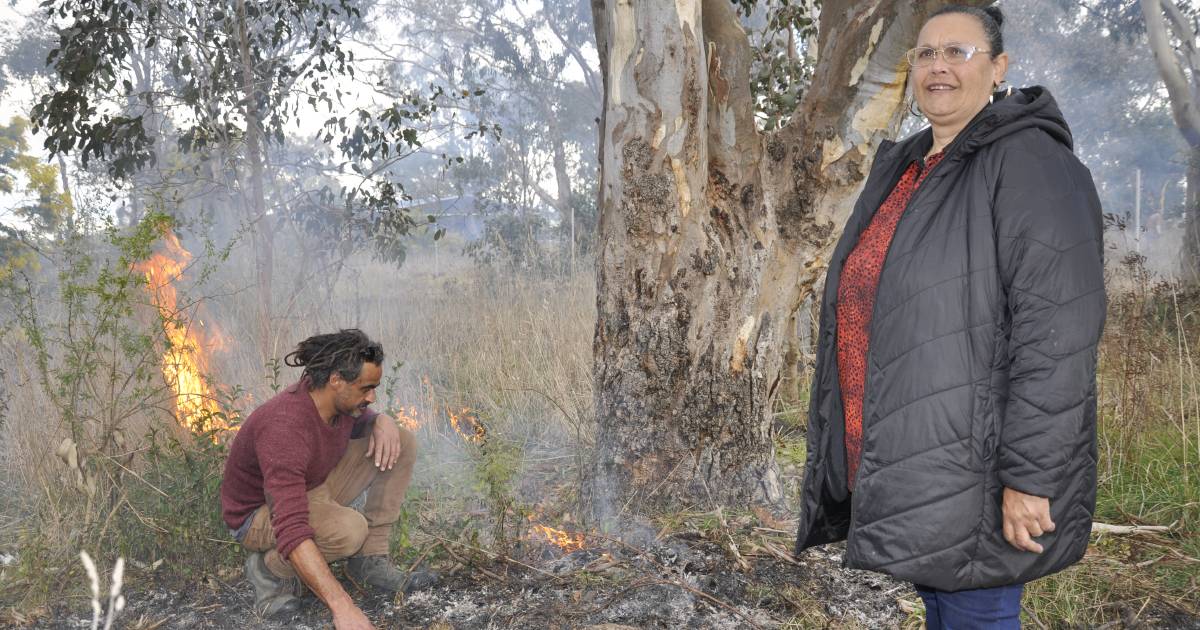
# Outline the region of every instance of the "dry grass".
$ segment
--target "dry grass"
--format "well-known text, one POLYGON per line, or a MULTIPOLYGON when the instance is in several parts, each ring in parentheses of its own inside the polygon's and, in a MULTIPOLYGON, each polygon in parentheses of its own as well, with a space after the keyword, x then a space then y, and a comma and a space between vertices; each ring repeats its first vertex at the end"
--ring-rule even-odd
MULTIPOLYGON (((402 270, 365 259, 354 261, 333 281, 296 282, 315 274, 282 264, 275 303, 281 306, 274 337, 260 344, 251 279, 237 254, 201 284, 183 283, 181 297, 202 303, 188 315, 225 339, 212 350, 211 375, 231 416, 241 416, 297 378, 300 370, 280 366, 282 356, 306 335, 346 327, 360 327, 384 344, 388 358, 377 408, 415 423, 423 449, 415 490, 423 508, 485 511, 489 502, 504 501, 510 525, 534 503, 515 500, 528 473, 539 467, 579 472, 580 445, 591 442, 590 343, 594 304, 591 273, 551 278, 515 277, 481 269, 461 257, 419 250, 402 270), (452 418, 467 435, 475 424, 486 428, 489 446, 481 448, 456 432, 452 418)), ((133 543, 101 543, 144 555, 130 558, 147 566, 165 557, 168 565, 187 565, 189 553, 213 556, 225 534, 218 523, 195 523, 187 535, 174 534, 169 488, 164 492, 141 477, 125 476, 133 495, 116 498, 121 514, 101 516, 101 530, 80 524, 80 513, 94 512, 72 491, 72 470, 53 452, 68 432, 32 362, 20 359, 30 348, 18 330, 10 329, 0 337, 0 357, 15 368, 3 372, 8 419, 0 429, 0 477, 6 489, 0 508, 7 535, 0 538, 0 551, 18 551, 27 566, 0 572, 0 590, 14 584, 14 577, 26 586, 33 565, 68 558, 122 528, 133 543), (138 497, 152 499, 150 507, 138 504, 138 497)), ((209 492, 220 461, 205 464, 216 452, 197 451, 173 420, 171 398, 158 392, 134 413, 119 417, 133 459, 122 463, 145 474, 150 448, 143 437, 151 428, 159 431, 159 446, 183 442, 163 452, 153 483, 200 483, 209 492)), ((53 295, 46 293, 41 316, 48 321, 63 321, 53 295)), ((158 322, 142 313, 131 322, 151 328, 158 322)), ((197 276, 206 264, 201 260, 190 269, 197 276)), ((104 550, 98 550, 104 561, 113 561, 104 550)))
MULTIPOLYGON (((232 412, 244 413, 296 378, 297 369, 272 367, 301 337, 342 327, 359 327, 383 343, 388 356, 378 408, 415 422, 423 448, 414 503, 434 514, 486 508, 489 501, 507 500, 510 517, 541 510, 548 488, 543 482, 532 497, 514 498, 525 480, 552 469, 568 495, 592 437, 591 345, 595 303, 591 270, 569 277, 531 278, 483 270, 460 257, 418 249, 403 270, 361 259, 334 277, 283 265, 276 286, 280 317, 274 337, 259 344, 249 268, 235 259, 190 294, 207 296, 201 316, 221 328, 227 343, 213 355, 213 378, 232 399, 232 412), (478 419, 499 449, 487 451, 455 432, 450 416, 478 419)), ((1114 272, 1110 316, 1100 355, 1100 494, 1097 519, 1107 522, 1173 525, 1168 536, 1096 539, 1088 557, 1075 568, 1029 585, 1026 606, 1030 627, 1104 622, 1171 609, 1191 610, 1198 598, 1200 537, 1200 383, 1194 349, 1200 342, 1200 300, 1154 280, 1135 263, 1114 272)), ((40 528, 58 536, 39 540, 42 545, 78 545, 83 532, 72 526, 79 507, 59 492, 68 473, 53 452, 64 431, 45 411, 54 408, 28 361, 22 361, 21 343, 11 335, 0 339, 0 359, 12 367, 4 374, 9 416, 0 431, 0 469, 6 489, 0 512, 6 531, 28 531, 35 514, 40 528)), ((801 588, 785 593, 798 610, 789 627, 836 624, 801 588)), ((799 441, 782 450, 799 458, 799 441)), ((2 552, 19 542, 11 537, 0 544, 2 552)), ((441 524, 464 521, 426 515, 441 524)), ((164 424, 163 415, 136 422, 164 424)), ((39 554, 39 548, 26 546, 22 554, 39 554)), ((126 518, 121 527, 143 527, 126 518)), ((468 419, 459 428, 471 435, 468 419)), ((919 610, 907 622, 919 624, 919 610)), ((799 431, 785 437, 802 440, 799 431)))

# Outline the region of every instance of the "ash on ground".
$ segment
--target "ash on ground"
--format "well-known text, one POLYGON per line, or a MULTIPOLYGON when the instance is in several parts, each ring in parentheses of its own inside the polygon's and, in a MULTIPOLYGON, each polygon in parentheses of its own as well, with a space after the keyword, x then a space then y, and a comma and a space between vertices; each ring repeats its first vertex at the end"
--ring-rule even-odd
MULTIPOLYGON (((394 598, 377 592, 359 590, 343 580, 348 590, 378 628, 483 629, 514 628, 594 628, 604 630, 627 628, 703 628, 724 629, 806 627, 810 624, 874 628, 897 627, 908 617, 898 601, 916 599, 909 586, 874 574, 840 568, 840 548, 811 550, 796 563, 783 556, 733 557, 730 550, 698 533, 684 532, 639 548, 612 540, 566 555, 554 554, 537 562, 500 559, 453 568, 435 588, 394 598)), ((252 611, 252 590, 240 575, 231 575, 229 580, 209 579, 191 588, 168 589, 161 587, 129 591, 119 627, 169 629, 227 628, 314 629, 331 627, 331 616, 322 603, 308 593, 299 614, 289 619, 260 620, 252 611)), ((89 627, 89 604, 79 601, 75 612, 61 610, 33 622, 31 627, 64 628, 89 627)))
MULTIPOLYGON (((684 532, 636 546, 607 538, 585 549, 566 554, 533 545, 513 552, 520 560, 505 556, 483 561, 464 560, 468 554, 453 554, 460 560, 444 572, 440 585, 405 597, 359 590, 343 579, 343 584, 378 628, 414 628, 450 630, 522 628, 624 630, 631 628, 692 628, 739 630, 749 628, 921 628, 920 601, 910 586, 878 574, 841 568, 841 544, 809 550, 797 559, 784 552, 784 536, 761 537, 762 546, 741 544, 738 552, 711 533, 684 532)), ((177 588, 133 586, 117 628, 166 630, 248 628, 318 630, 332 627, 330 612, 311 593, 305 597, 299 614, 287 619, 260 619, 252 611, 252 590, 237 569, 225 579, 213 578, 177 588)), ((89 602, 69 602, 28 621, 27 628, 89 628, 89 602)), ((1200 621, 1142 614, 1132 628, 1200 628, 1200 621)), ((334 565, 335 574, 341 575, 340 563, 334 565)))

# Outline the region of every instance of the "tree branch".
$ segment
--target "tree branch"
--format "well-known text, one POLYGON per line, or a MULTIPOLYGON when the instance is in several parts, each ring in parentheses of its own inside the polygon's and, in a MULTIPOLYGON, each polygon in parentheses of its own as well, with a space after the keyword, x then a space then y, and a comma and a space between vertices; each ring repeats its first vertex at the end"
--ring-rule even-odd
POLYGON ((1163 8, 1174 3, 1169 0, 1140 0, 1147 28, 1148 39, 1161 75, 1170 97, 1173 115, 1180 132, 1191 147, 1200 147, 1200 115, 1192 88, 1170 43, 1163 13, 1163 8))

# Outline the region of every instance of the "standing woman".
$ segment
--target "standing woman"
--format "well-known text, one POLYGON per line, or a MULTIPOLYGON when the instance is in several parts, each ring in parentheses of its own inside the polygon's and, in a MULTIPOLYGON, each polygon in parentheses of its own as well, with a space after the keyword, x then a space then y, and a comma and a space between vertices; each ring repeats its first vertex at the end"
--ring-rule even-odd
POLYGON ((884 572, 914 583, 926 605, 929 628, 1018 628, 1023 583, 1070 566, 1084 555, 1088 542, 1096 487, 1095 412, 1096 349, 1105 318, 1101 209, 1089 171, 1073 156, 1071 134, 1051 94, 1039 87, 1000 90, 1009 60, 1003 48, 1001 11, 953 5, 936 12, 924 25, 908 58, 914 101, 931 126, 896 145, 885 141, 831 260, 822 303, 817 365, 811 392, 808 450, 797 550, 846 539, 845 566, 884 572))

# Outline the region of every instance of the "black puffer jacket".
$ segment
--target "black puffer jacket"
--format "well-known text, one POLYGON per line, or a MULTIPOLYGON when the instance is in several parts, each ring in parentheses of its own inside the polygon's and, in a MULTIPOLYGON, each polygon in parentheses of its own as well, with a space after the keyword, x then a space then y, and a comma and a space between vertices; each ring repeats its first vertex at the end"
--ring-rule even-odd
POLYGON ((866 225, 909 165, 930 149, 932 137, 928 129, 898 144, 881 146, 864 189, 831 259, 822 302, 816 371, 811 391, 807 459, 797 550, 847 539, 844 563, 943 590, 990 587, 1028 581, 1067 567, 1083 555, 1088 542, 1096 489, 1095 406, 1096 349, 1105 319, 1101 209, 1089 171, 1073 156, 1070 132, 1050 93, 1034 86, 988 106, 957 136, 914 195, 899 223, 882 269, 871 325, 863 417, 862 456, 854 493, 847 492, 843 413, 836 354, 836 298, 842 266, 866 225), (1046 548, 1042 555, 1015 550, 1002 538, 1002 487, 1049 498, 1056 531, 1036 539, 1046 548))

